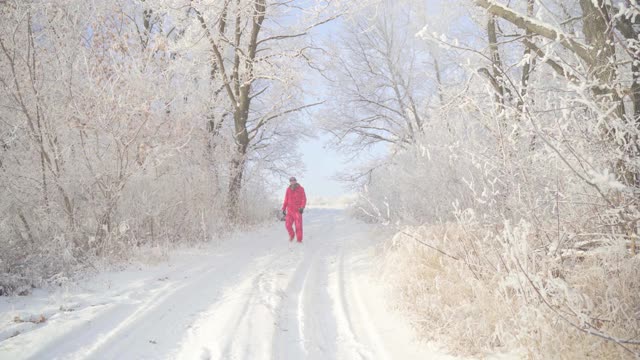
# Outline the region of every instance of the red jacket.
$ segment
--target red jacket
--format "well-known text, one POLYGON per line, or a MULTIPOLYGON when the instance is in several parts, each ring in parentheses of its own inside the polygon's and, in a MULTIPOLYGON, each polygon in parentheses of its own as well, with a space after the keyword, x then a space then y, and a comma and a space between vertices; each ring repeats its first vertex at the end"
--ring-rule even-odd
POLYGON ((306 195, 303 187, 296 183, 295 187, 290 186, 287 188, 282 208, 282 210, 287 210, 287 212, 297 211, 301 208, 304 208, 306 205, 306 195))

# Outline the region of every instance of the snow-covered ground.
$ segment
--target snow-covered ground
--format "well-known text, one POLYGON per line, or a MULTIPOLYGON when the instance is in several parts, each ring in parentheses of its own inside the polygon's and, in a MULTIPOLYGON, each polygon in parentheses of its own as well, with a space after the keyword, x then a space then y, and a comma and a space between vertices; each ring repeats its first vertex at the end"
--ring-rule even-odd
POLYGON ((377 280, 375 268, 375 246, 385 237, 378 228, 349 219, 342 210, 310 209, 305 213, 305 244, 288 244, 284 223, 278 222, 227 240, 220 245, 176 253, 168 263, 154 266, 134 267, 125 271, 102 274, 69 290, 41 291, 25 297, 0 298, 0 359, 313 359, 453 359, 432 347, 415 340, 406 319, 389 309, 384 300, 389 295, 377 280))

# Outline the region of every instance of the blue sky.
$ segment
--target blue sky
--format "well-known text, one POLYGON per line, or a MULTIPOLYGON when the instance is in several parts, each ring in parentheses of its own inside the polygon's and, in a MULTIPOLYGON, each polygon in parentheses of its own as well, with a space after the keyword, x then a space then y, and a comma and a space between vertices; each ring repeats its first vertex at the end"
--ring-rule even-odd
MULTIPOLYGON (((308 122, 316 138, 306 138, 300 143, 299 148, 306 171, 296 176, 303 186, 308 197, 339 197, 349 193, 344 184, 334 179, 336 174, 346 169, 345 159, 329 145, 329 136, 314 125, 314 119, 309 117, 308 122)), ((310 93, 306 95, 306 102, 311 103, 317 101, 327 100, 330 96, 327 90, 327 80, 311 70, 306 79, 307 84, 313 84, 313 88, 310 93)), ((338 21, 333 21, 316 28, 313 34, 315 41, 326 41, 330 38, 334 38, 339 26, 338 21)), ((321 107, 308 112, 311 117, 318 111, 322 111, 321 107)))
POLYGON ((347 193, 342 184, 332 178, 336 173, 344 169, 343 158, 336 152, 326 145, 327 140, 327 136, 321 136, 316 139, 310 139, 301 144, 300 148, 306 168, 306 173, 298 178, 300 182, 305 188, 308 197, 337 197, 347 193))

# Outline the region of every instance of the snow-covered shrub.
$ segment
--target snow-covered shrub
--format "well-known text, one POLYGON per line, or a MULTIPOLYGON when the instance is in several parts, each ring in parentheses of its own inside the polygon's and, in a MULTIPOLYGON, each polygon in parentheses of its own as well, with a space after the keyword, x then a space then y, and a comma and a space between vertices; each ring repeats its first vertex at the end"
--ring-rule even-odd
POLYGON ((512 227, 507 223, 500 229, 488 229, 472 223, 408 227, 397 233, 389 243, 383 268, 386 280, 391 283, 399 298, 395 305, 407 313, 425 338, 445 343, 456 353, 475 356, 498 352, 508 352, 518 357, 534 359, 570 359, 581 358, 620 359, 637 350, 638 344, 633 338, 640 324, 637 314, 640 309, 640 257, 629 258, 624 248, 617 244, 611 251, 574 253, 564 252, 550 258, 543 250, 527 248, 536 243, 529 224, 523 222, 512 227))
MULTIPOLYGON (((531 1, 515 3, 496 0, 457 3, 464 11, 460 18, 431 19, 416 36, 424 41, 423 46, 403 37, 390 23, 405 29, 415 26, 411 19, 421 19, 417 5, 404 8, 403 22, 385 14, 382 27, 373 22, 371 35, 346 38, 345 63, 364 57, 367 66, 350 68, 348 72, 362 74, 362 79, 349 79, 341 96, 351 96, 363 111, 352 115, 346 127, 332 129, 339 141, 359 145, 367 141, 388 144, 389 155, 354 176, 363 188, 356 208, 365 218, 401 229, 410 226, 400 243, 412 242, 411 247, 392 251, 392 260, 403 267, 389 267, 389 276, 400 275, 405 303, 416 322, 426 329, 436 322, 438 332, 460 352, 480 353, 520 347, 525 358, 619 358, 640 353, 638 337, 638 257, 631 249, 640 221, 640 126, 640 78, 638 64, 638 30, 634 23, 639 11, 620 2, 581 1, 576 3, 531 1), (415 63, 425 64, 436 75, 432 79, 414 68, 415 63), (401 43, 413 49, 388 51, 401 43), (425 95, 429 80, 437 90, 425 95)), ((403 6, 383 0, 388 12, 403 6)))
POLYGON ((466 177, 473 178, 475 170, 470 159, 457 156, 460 143, 446 143, 440 139, 449 140, 449 136, 439 129, 429 127, 429 136, 420 137, 420 142, 413 147, 399 152, 384 164, 372 170, 370 179, 352 207, 363 217, 374 221, 381 220, 393 223, 399 221, 416 225, 427 219, 446 219, 452 216, 453 201, 457 201, 457 206, 470 206, 472 197, 468 192, 468 186, 464 181, 466 177))
MULTIPOLYGON (((78 271, 95 268, 98 261, 122 261, 138 255, 140 249, 177 246, 182 243, 209 241, 236 225, 229 215, 229 167, 235 147, 230 121, 223 122, 226 102, 212 100, 209 95, 219 86, 211 76, 211 69, 197 62, 195 53, 180 46, 190 38, 165 33, 160 18, 143 18, 154 13, 138 2, 100 3, 73 0, 62 2, 30 1, 0 2, 0 162, 0 295, 23 293, 33 286, 58 283, 78 271), (143 35, 140 27, 150 26, 143 35)), ((256 169, 244 178, 238 209, 243 224, 263 221, 270 206, 268 199, 269 184, 263 181, 265 167, 246 161, 256 169)))

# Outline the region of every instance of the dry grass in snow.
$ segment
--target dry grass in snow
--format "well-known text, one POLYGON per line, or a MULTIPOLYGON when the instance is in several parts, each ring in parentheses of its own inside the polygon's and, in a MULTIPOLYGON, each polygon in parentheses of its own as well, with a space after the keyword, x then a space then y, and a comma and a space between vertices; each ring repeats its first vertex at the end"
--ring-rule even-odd
POLYGON ((640 256, 630 257, 623 243, 605 251, 549 253, 548 249, 536 249, 530 246, 536 241, 524 222, 513 228, 507 225, 498 229, 469 228, 452 224, 406 228, 396 234, 386 249, 384 275, 394 285, 398 299, 397 306, 408 313, 421 334, 427 339, 444 343, 457 354, 481 356, 491 353, 507 352, 526 359, 613 359, 632 358, 640 352, 640 256))

